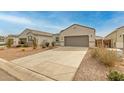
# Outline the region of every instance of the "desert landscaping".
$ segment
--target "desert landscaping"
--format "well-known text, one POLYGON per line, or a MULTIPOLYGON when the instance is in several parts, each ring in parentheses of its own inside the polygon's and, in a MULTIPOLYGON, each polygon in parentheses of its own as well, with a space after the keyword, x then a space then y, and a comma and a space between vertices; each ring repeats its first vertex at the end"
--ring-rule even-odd
POLYGON ((24 57, 26 56, 35 54, 41 52, 48 50, 50 49, 48 48, 43 48, 39 47, 35 49, 34 49, 31 47, 24 48, 22 47, 20 48, 8 48, 0 50, 0 58, 2 58, 9 61, 19 58, 24 57))
MULTIPOLYGON (((112 51, 116 49, 111 50, 111 51, 106 48, 89 48, 86 53, 81 62, 72 80, 77 81, 97 81, 95 80, 99 81, 114 80, 124 80, 124 69, 123 56, 118 54, 117 51, 112 51)), ((38 47, 34 49, 33 47, 21 47, 13 48, 15 47, 7 48, 1 48, 0 51, 0 58, 4 59, 8 61, 13 62, 13 60, 19 59, 24 57, 33 55, 39 53, 43 54, 42 53, 42 52, 57 48, 56 49, 56 51, 61 51, 57 49, 60 46, 57 46, 53 47, 45 47, 47 48, 38 47)), ((5 80, 10 78, 10 80, 17 80, 9 74, 7 74, 4 70, 0 70, 1 75, 6 76, 5 80)), ((72 49, 67 47, 68 48, 61 48, 65 50, 61 50, 63 51, 72 51, 72 49)), ((74 51, 78 51, 79 48, 73 48, 74 51)), ((3 76, 2 79, 3 80, 4 80, 3 76)), ((20 61, 19 63, 21 64, 20 61)))
POLYGON ((89 49, 87 53, 83 59, 78 69, 76 74, 75 75, 74 80, 79 81, 81 80, 86 81, 99 81, 103 80, 101 81, 111 80, 113 81, 124 80, 124 64, 123 55, 122 57, 118 56, 117 51, 108 51, 107 48, 97 48, 93 49, 89 49))

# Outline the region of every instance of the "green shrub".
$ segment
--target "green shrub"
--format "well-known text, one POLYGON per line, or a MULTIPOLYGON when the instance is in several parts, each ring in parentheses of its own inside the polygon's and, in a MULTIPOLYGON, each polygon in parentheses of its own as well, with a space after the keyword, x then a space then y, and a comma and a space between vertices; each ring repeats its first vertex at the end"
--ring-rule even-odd
POLYGON ((49 47, 49 42, 47 42, 45 43, 46 47, 49 47))
POLYGON ((22 49, 23 53, 25 50, 26 49, 22 49))
POLYGON ((108 66, 114 66, 116 61, 117 63, 120 59, 117 55, 116 51, 111 51, 104 48, 94 48, 96 49, 92 49, 91 53, 92 57, 96 58, 97 60, 103 63, 108 66))
POLYGON ((124 74, 121 73, 116 71, 111 71, 110 71, 108 76, 107 74, 108 79, 112 81, 124 81, 124 74))
POLYGON ((32 41, 33 45, 33 49, 36 49, 37 47, 37 41, 35 37, 32 41))
POLYGON ((10 48, 11 47, 13 43, 13 39, 8 39, 7 43, 7 47, 10 48))
POLYGON ((54 47, 55 46, 55 42, 53 42, 50 44, 54 47))

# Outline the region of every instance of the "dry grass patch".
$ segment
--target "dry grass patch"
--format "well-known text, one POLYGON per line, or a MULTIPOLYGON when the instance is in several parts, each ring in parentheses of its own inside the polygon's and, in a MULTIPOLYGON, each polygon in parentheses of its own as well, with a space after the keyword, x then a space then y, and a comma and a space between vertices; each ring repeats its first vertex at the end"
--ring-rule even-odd
POLYGON ((23 52, 26 51, 24 48, 22 50, 23 52))
POLYGON ((111 51, 106 49, 107 48, 94 48, 96 49, 92 49, 91 53, 92 57, 93 57, 98 60, 98 61, 103 63, 108 66, 115 66, 115 63, 121 60, 119 56, 118 58, 117 52, 112 50, 111 51))
MULTIPOLYGON (((24 48, 21 47, 17 48, 8 48, 1 51, 0 52, 0 58, 2 58, 9 61, 19 58, 24 57, 26 56, 35 54, 41 52, 48 50, 50 49, 48 48, 41 48, 39 47, 35 49, 32 49, 32 47, 28 47, 24 48)), ((54 48, 56 48, 55 46, 54 48)))

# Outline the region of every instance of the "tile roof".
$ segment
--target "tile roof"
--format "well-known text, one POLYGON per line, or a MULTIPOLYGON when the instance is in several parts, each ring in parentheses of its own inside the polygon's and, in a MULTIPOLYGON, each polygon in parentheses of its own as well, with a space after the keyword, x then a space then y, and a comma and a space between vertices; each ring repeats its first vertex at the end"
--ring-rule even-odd
POLYGON ((43 35, 48 36, 52 36, 54 34, 51 33, 40 31, 27 28, 23 31, 27 31, 27 30, 36 35, 43 35))

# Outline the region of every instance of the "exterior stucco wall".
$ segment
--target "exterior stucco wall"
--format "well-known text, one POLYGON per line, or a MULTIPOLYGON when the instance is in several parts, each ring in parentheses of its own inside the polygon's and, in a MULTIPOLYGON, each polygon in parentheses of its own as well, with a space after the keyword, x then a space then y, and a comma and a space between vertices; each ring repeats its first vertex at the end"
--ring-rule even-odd
POLYGON ((44 41, 50 42, 49 43, 53 42, 53 37, 51 36, 45 36, 39 35, 35 35, 31 33, 27 30, 28 31, 24 31, 19 37, 20 38, 27 38, 27 42, 28 40, 28 36, 31 36, 36 38, 38 45, 42 45, 40 44, 44 41))
POLYGON ((109 38, 113 41, 112 42, 113 47, 119 48, 123 48, 123 39, 124 31, 124 27, 122 28, 116 29, 115 32, 112 33, 105 38, 109 38), (114 47, 114 43, 115 41, 115 45, 114 47))
POLYGON ((53 34, 53 41, 54 41, 56 45, 60 45, 60 41, 59 34, 53 34), (58 41, 55 39, 58 38, 58 41))
POLYGON ((122 29, 118 29, 117 32, 117 45, 116 43, 117 47, 118 48, 123 48, 123 42, 124 44, 123 40, 124 30, 124 28, 120 28, 122 29))
POLYGON ((117 42, 123 42, 123 40, 124 28, 120 28, 122 29, 118 29, 117 32, 117 42))
POLYGON ((64 37, 67 36, 75 36, 88 35, 89 37, 89 47, 95 47, 95 29, 91 29, 87 27, 77 26, 79 25, 75 25, 71 27, 67 29, 66 29, 62 32, 60 34, 60 43, 63 47, 64 45, 64 37))
POLYGON ((116 42, 117 44, 116 40, 117 41, 116 35, 116 31, 111 34, 105 37, 107 39, 111 39, 111 47, 114 47, 112 48, 116 47, 116 42))
POLYGON ((116 45, 117 48, 123 48, 123 42, 117 42, 116 45))
POLYGON ((36 38, 38 41, 38 45, 41 45, 43 41, 49 42, 51 44, 53 41, 53 37, 41 36, 36 36, 36 38))
POLYGON ((13 45, 16 46, 18 45, 19 39, 16 37, 15 36, 13 45))

